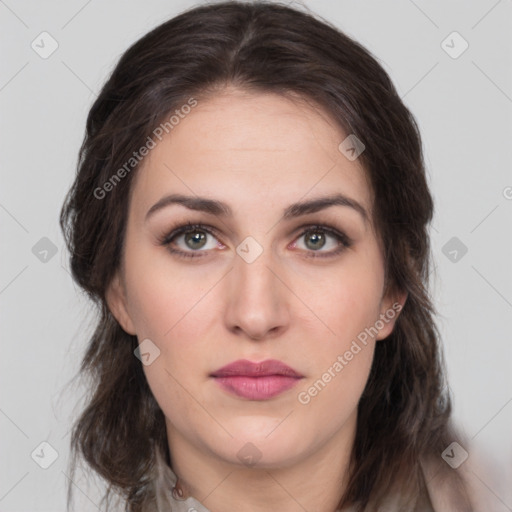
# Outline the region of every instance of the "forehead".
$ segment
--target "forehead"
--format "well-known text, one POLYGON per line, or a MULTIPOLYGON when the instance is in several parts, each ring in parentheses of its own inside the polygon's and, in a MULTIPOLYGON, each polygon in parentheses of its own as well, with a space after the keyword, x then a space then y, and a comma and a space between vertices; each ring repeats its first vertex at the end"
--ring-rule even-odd
POLYGON ((253 203, 282 206, 302 199, 339 192, 351 197, 364 205, 367 210, 371 211, 371 196, 365 172, 357 160, 351 162, 339 151, 338 146, 347 136, 327 113, 313 104, 273 94, 257 94, 231 90, 201 101, 163 136, 145 158, 132 185, 132 195, 135 208, 147 209, 165 193, 184 193, 191 195, 210 196, 233 205, 235 210, 253 203))

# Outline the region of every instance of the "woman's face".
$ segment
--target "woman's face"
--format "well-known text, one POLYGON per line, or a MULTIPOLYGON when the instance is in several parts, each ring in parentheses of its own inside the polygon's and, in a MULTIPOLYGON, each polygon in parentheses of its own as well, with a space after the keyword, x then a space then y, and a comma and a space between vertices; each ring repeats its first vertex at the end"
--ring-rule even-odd
POLYGON ((304 460, 323 449, 349 447, 355 430, 357 405, 368 378, 376 341, 389 336, 404 297, 384 297, 384 262, 371 222, 372 196, 359 160, 349 159, 338 147, 347 136, 322 112, 273 94, 250 94, 229 90, 197 105, 151 150, 134 178, 128 218, 122 271, 112 283, 107 296, 111 310, 127 332, 138 336, 148 383, 165 416, 171 450, 189 449, 227 463, 282 467, 304 460), (241 368, 222 378, 219 369, 240 359, 255 363, 277 359, 295 371, 295 377, 281 375, 279 367, 241 368), (174 229, 190 224, 201 226, 168 237, 174 229), (180 202, 165 200, 170 194, 187 198, 180 202))

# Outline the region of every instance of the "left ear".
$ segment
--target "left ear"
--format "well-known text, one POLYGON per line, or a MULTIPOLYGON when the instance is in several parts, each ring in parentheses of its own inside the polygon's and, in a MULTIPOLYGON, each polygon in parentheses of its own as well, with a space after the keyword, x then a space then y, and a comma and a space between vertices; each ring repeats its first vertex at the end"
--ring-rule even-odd
POLYGON ((379 331, 375 339, 376 340, 382 340, 388 337, 393 331, 395 323, 407 299, 408 295, 407 291, 399 291, 401 292, 389 293, 381 300, 380 317, 376 319, 375 326, 379 331))

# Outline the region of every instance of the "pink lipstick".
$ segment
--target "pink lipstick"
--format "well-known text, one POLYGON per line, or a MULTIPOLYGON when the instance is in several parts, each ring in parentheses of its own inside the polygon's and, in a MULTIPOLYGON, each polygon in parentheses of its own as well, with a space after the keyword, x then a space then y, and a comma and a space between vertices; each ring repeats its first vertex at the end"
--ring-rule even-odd
POLYGON ((252 400, 267 400, 276 396, 296 385, 303 376, 288 366, 277 360, 267 360, 257 363, 246 360, 237 360, 225 366, 210 374, 221 387, 227 391, 240 397, 252 400))

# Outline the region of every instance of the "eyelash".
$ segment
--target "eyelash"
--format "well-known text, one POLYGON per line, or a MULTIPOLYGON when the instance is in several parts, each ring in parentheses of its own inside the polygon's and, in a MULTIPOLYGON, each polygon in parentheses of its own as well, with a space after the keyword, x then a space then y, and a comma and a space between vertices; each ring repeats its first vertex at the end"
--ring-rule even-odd
MULTIPOLYGON (((207 252, 199 250, 195 251, 183 251, 171 248, 170 245, 174 239, 181 235, 196 231, 202 231, 211 235, 215 238, 218 238, 216 229, 211 226, 203 224, 195 224, 189 222, 172 229, 170 232, 159 239, 159 244, 166 247, 173 254, 186 259, 201 257, 206 256, 199 254, 207 252)), ((297 236, 296 241, 308 233, 317 232, 323 232, 335 238, 340 244, 337 249, 326 254, 322 254, 318 251, 308 251, 311 253, 306 257, 317 258, 327 258, 336 256, 351 246, 353 242, 347 235, 328 225, 307 225, 302 227, 303 231, 297 236)))

